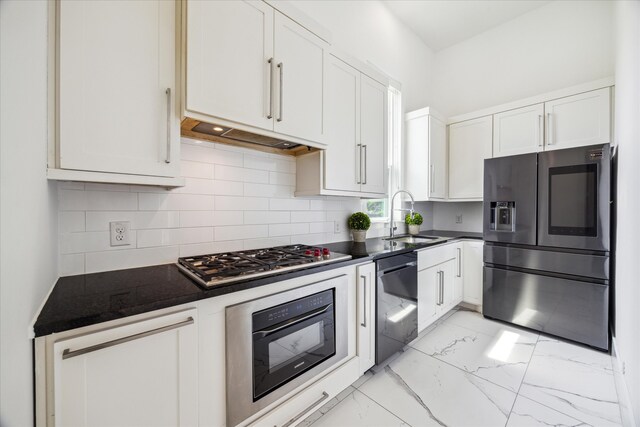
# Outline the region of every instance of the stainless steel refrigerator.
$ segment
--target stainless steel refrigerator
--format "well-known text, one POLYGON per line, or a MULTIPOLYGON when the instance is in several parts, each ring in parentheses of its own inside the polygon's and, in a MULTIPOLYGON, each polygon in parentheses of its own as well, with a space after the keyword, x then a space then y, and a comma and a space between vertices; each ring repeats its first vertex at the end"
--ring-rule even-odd
POLYGON ((609 350, 609 315, 611 175, 611 156, 609 144, 489 159, 485 160, 483 233, 485 242, 484 253, 483 316, 505 321, 604 350, 609 350))

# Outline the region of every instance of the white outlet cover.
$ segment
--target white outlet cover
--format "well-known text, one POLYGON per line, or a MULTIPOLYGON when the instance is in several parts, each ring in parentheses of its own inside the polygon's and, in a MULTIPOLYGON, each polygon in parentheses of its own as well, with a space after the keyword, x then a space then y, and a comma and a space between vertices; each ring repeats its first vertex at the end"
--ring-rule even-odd
POLYGON ((118 221, 116 222, 110 222, 110 246, 123 246, 131 244, 130 239, 130 221, 118 221))
POLYGON ((339 234, 337 233, 341 233, 341 225, 340 221, 334 221, 334 233, 339 234))

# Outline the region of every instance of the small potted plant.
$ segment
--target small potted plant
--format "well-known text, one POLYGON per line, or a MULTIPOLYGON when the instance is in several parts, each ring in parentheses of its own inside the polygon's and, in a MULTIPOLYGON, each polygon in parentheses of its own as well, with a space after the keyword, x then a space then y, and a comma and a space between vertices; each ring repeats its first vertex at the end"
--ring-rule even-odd
POLYGON ((356 212, 349 217, 348 221, 348 225, 351 230, 355 242, 365 242, 366 238, 366 232, 369 228, 371 223, 370 219, 368 215, 362 212, 356 212))
POLYGON ((412 212, 411 214, 407 214, 405 218, 405 222, 408 226, 409 234, 413 235, 417 235, 420 230, 420 226, 423 222, 423 218, 422 215, 416 212, 412 212))

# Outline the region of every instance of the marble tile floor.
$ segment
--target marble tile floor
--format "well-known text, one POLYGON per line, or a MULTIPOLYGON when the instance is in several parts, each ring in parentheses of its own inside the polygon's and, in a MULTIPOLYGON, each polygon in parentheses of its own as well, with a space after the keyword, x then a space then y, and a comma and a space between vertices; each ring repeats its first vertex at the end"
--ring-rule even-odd
POLYGON ((328 427, 391 426, 491 426, 524 427, 539 426, 620 426, 621 420, 610 355, 486 319, 477 313, 462 309, 452 311, 426 330, 404 350, 381 367, 376 367, 303 421, 299 426, 328 427))

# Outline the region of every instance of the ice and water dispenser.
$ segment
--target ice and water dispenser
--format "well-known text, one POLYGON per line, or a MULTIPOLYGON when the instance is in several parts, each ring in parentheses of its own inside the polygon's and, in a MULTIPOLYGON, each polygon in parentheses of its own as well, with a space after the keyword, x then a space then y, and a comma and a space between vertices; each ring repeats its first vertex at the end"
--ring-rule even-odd
POLYGON ((515 201, 500 201, 498 202, 491 202, 491 218, 490 229, 496 231, 504 231, 511 232, 515 231, 515 201))

